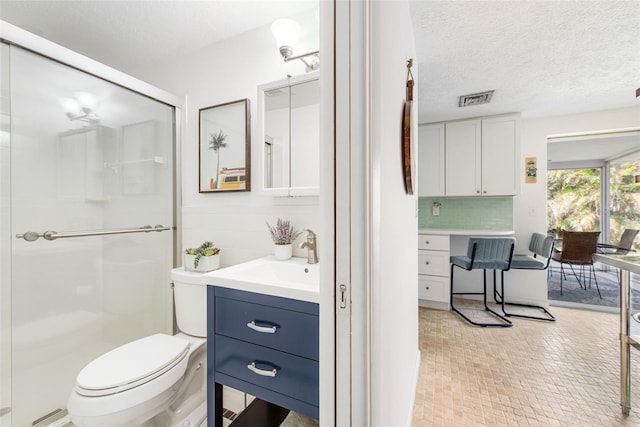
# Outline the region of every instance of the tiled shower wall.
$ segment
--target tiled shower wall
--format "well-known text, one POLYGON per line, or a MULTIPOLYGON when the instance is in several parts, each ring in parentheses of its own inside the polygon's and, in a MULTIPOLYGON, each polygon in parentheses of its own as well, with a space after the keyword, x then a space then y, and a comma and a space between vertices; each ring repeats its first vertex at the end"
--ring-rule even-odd
POLYGON ((419 228, 454 229, 493 230, 513 230, 513 197, 482 197, 480 198, 419 198, 419 228), (440 203, 440 216, 433 216, 432 207, 435 202, 440 203))

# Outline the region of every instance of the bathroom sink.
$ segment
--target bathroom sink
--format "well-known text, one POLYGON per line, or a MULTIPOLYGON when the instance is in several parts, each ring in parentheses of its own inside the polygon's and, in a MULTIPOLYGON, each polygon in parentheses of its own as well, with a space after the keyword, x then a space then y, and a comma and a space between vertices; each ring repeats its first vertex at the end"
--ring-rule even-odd
POLYGON ((292 258, 286 261, 278 260, 274 257, 269 256, 210 272, 203 275, 207 284, 278 296, 312 302, 319 302, 319 264, 308 264, 306 258, 292 258))

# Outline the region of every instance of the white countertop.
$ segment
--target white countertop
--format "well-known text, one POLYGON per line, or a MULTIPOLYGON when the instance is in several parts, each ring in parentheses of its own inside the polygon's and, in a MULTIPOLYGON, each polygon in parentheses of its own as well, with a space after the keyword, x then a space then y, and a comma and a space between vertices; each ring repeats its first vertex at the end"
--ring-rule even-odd
POLYGON ((442 229, 424 228, 419 230, 419 234, 442 235, 450 235, 473 236, 509 236, 515 234, 514 230, 486 230, 464 229, 442 229))
POLYGON ((640 274, 640 255, 635 254, 619 255, 611 254, 607 255, 603 254, 599 254, 595 253, 593 257, 595 261, 615 267, 638 274, 640 274))
POLYGON ((308 264, 306 258, 299 258, 295 257, 285 261, 276 260, 274 256, 269 256, 202 274, 202 283, 204 284, 253 292, 315 303, 319 303, 319 264, 308 264))

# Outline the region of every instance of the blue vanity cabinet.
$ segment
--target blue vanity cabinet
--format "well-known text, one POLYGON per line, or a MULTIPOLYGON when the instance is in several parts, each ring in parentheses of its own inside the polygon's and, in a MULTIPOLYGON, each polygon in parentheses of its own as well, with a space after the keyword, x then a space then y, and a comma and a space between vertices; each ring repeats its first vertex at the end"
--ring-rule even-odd
POLYGON ((221 384, 250 394, 263 400, 317 419, 319 412, 319 304, 209 285, 208 290, 207 313, 208 331, 207 343, 208 383, 208 426, 221 426, 222 418, 221 384))

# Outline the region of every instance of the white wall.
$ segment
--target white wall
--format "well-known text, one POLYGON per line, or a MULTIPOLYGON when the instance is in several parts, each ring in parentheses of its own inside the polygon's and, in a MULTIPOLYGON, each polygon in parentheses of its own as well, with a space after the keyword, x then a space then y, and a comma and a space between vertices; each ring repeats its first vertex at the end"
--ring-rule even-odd
MULTIPOLYGON (((521 173, 521 194, 514 198, 514 227, 516 234, 518 252, 526 252, 530 237, 533 232, 545 233, 547 229, 546 218, 547 137, 552 134, 634 127, 640 126, 640 107, 637 107, 542 118, 528 119, 523 118, 521 134, 521 163, 527 157, 537 157, 538 171, 538 179, 536 184, 525 184, 524 173, 521 173)), ((547 286, 545 272, 521 271, 506 273, 507 292, 513 300, 547 304, 547 286)))
MULTIPOLYGON (((274 223, 278 217, 289 219, 296 229, 309 228, 317 232, 319 226, 318 197, 282 198, 267 197, 259 194, 262 169, 262 137, 258 134, 257 89, 258 85, 285 78, 287 74, 296 75, 305 73, 303 64, 298 60, 285 64, 278 51, 268 25, 164 63, 158 64, 133 73, 139 78, 173 93, 187 96, 187 132, 182 148, 182 202, 183 248, 198 245, 204 240, 211 240, 221 248, 221 264, 232 265, 272 253, 272 245, 265 222, 274 223), (199 109, 244 98, 249 98, 251 106, 251 192, 224 193, 198 193, 198 125, 199 109)), ((301 40, 300 53, 317 49, 317 33, 314 37, 301 40)), ((306 249, 301 250, 294 246, 294 256, 306 256, 306 249)), ((293 18, 301 22, 309 17, 300 15, 293 18)), ((315 8, 310 11, 311 22, 315 21, 315 8)), ((318 243, 323 244, 321 234, 318 243)))
MULTIPOLYGON (((371 182, 373 269, 371 288, 371 314, 372 348, 371 361, 372 383, 371 405, 373 426, 411 425, 419 353, 418 349, 417 268, 417 196, 410 196, 405 193, 402 167, 401 136, 403 103, 405 99, 407 71, 406 63, 409 58, 415 58, 415 49, 408 3, 403 1, 388 2, 372 2, 372 56, 371 60, 372 146, 371 182)), ((417 99, 414 98, 413 143, 417 143, 417 99)), ((418 72, 415 59, 412 71, 417 81, 418 72)))

